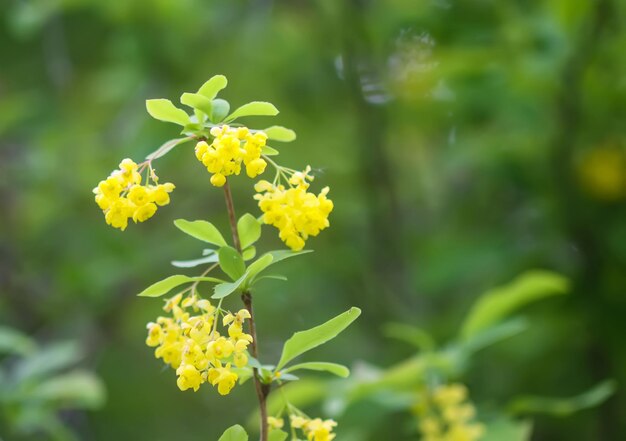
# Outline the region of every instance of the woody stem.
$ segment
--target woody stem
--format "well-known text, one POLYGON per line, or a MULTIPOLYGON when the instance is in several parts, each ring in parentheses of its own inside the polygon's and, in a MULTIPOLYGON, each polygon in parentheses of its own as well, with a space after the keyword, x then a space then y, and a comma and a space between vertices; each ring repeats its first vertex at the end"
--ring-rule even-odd
MULTIPOLYGON (((255 388, 259 404, 261 421, 260 428, 260 441, 268 441, 267 405, 267 398, 270 392, 270 386, 262 383, 257 367, 253 369, 255 388)), ((232 195, 228 181, 224 185, 224 192, 234 246, 240 254, 242 252, 240 239, 238 234, 236 218, 232 195)), ((250 345, 251 353, 254 358, 258 360, 258 351, 256 327, 251 293, 248 291, 244 291, 241 296, 244 305, 250 314, 249 326, 251 335, 253 340, 250 345)))

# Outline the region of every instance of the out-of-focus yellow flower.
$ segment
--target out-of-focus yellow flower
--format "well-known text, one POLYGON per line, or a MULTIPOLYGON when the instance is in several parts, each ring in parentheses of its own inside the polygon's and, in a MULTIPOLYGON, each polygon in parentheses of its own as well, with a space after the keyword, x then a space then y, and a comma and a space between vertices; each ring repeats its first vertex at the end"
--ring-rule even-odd
POLYGON ((580 183, 585 190, 591 195, 603 200, 617 200, 626 197, 626 150, 616 145, 608 145, 606 146, 596 147, 583 154, 580 161, 577 169, 580 183))
POLYGON ((212 174, 210 181, 215 187, 222 187, 226 182, 227 176, 240 174, 242 162, 246 168, 246 173, 249 177, 253 178, 263 173, 267 165, 266 161, 261 158, 262 150, 266 143, 267 135, 261 131, 252 133, 246 127, 232 128, 227 125, 213 127, 210 132, 214 138, 211 144, 204 141, 198 142, 195 149, 196 157, 206 167, 208 172, 212 174))
POLYGON ((284 420, 281 418, 273 417, 271 416, 267 418, 267 422, 269 426, 273 429, 282 429, 284 425, 284 420))
MULTIPOLYGON (((96 203, 103 211, 107 224, 125 231, 128 224, 128 219, 132 218, 134 222, 143 222, 152 217, 157 210, 157 206, 163 206, 170 202, 169 194, 176 187, 171 183, 159 185, 141 185, 142 178, 138 170, 138 165, 127 157, 119 165, 119 169, 112 172, 108 178, 100 182, 94 190, 96 203)), ((154 173, 152 179, 158 179, 154 173)))
POLYGON ((314 179, 310 174, 310 166, 305 171, 294 173, 289 180, 290 187, 286 188, 282 185, 276 185, 263 180, 258 182, 255 186, 257 193, 254 198, 258 200, 258 204, 263 213, 263 221, 267 224, 272 225, 279 229, 279 236, 288 247, 295 251, 301 250, 309 236, 317 236, 319 232, 329 226, 328 216, 333 209, 333 202, 326 197, 330 189, 326 186, 318 195, 308 192, 309 182, 314 179))
POLYGON ((337 435, 331 432, 338 425, 333 419, 323 420, 319 418, 311 419, 301 416, 291 415, 290 422, 292 428, 302 430, 308 441, 332 441, 337 435))

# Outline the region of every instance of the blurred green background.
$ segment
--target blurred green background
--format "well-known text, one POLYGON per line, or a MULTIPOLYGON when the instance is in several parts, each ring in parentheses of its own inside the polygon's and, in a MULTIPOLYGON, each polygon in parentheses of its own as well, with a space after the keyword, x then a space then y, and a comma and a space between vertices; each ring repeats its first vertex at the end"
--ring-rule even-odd
MULTIPOLYGON (((211 440, 233 423, 244 421, 255 406, 250 383, 221 399, 209 388, 181 394, 171 371, 165 370, 144 344, 145 324, 160 313, 161 300, 134 297, 145 286, 175 271, 169 261, 198 257, 200 245, 173 228, 174 218, 205 218, 227 228, 222 193, 209 186, 209 175, 184 146, 156 163, 160 178, 177 184, 171 203, 146 223, 121 232, 106 226, 90 190, 127 156, 138 160, 178 133, 176 126, 153 121, 144 110, 145 98, 176 98, 218 73, 228 76, 230 86, 222 95, 235 106, 251 100, 271 100, 282 112, 276 119, 259 119, 258 127, 277 123, 297 130, 298 140, 281 148, 282 163, 298 169, 310 164, 318 171, 319 187, 329 184, 335 205, 329 229, 306 245, 317 252, 283 264, 290 281, 266 283, 256 300, 262 359, 273 360, 290 333, 321 322, 355 304, 364 310, 361 319, 336 341, 318 350, 315 357, 350 364, 362 360, 384 368, 411 355, 411 348, 382 336, 381 327, 392 320, 428 328, 439 342, 457 333, 462 318, 479 294, 531 268, 547 268, 565 275, 573 282, 571 295, 531 307, 532 329, 480 354, 464 377, 474 401, 498 408, 519 394, 572 396, 609 377, 618 381, 618 392, 602 405, 569 418, 535 417, 533 440, 626 440, 626 203, 626 3, 618 0, 471 1, 431 0, 208 1, 196 0, 1 0, 0 11, 0 323, 17 328, 42 342, 75 339, 85 352, 81 367, 96 371, 107 388, 106 404, 96 412, 64 411, 62 418, 83 440, 211 440)), ((340 423, 337 440, 361 419, 378 420, 377 430, 359 439, 418 439, 409 415, 380 419, 375 405, 340 423)), ((238 213, 257 213, 249 179, 241 177, 233 183, 238 213)), ((261 246, 281 247, 273 229, 261 246)), ((0 418, 0 438, 11 436, 0 418)))

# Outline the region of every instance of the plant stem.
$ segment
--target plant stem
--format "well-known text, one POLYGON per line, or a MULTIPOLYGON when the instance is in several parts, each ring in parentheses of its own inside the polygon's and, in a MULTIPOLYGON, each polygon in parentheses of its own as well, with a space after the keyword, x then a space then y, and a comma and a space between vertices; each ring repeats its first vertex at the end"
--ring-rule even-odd
MULTIPOLYGON (((270 386, 262 383, 257 368, 253 368, 255 388, 259 404, 261 421, 260 428, 260 441, 268 441, 267 405, 267 397, 270 392, 270 386)), ((240 239, 237 229, 236 216, 232 196, 228 182, 224 183, 224 192, 234 246, 240 254, 242 252, 240 239)), ((251 293, 248 291, 244 291, 241 296, 244 305, 250 314, 249 326, 251 335, 253 340, 250 345, 251 352, 253 357, 258 360, 258 352, 256 326, 251 293)))

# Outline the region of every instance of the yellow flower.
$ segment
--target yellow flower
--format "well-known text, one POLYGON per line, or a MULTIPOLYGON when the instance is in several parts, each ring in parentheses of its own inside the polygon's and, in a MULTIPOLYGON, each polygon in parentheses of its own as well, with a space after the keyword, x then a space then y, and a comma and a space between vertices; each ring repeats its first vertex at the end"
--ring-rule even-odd
POLYGON ((336 435, 331 433, 333 429, 337 424, 336 422, 330 419, 328 420, 322 420, 319 418, 311 420, 306 424, 306 428, 305 432, 309 441, 330 441, 334 439, 336 435))
POLYGON ((162 334, 163 334, 161 326, 158 324, 150 322, 147 326, 149 331, 148 336, 146 340, 146 345, 153 347, 158 346, 161 342, 162 334))
POLYGON ((128 218, 132 215, 134 208, 132 204, 125 198, 121 198, 114 202, 108 209, 105 214, 105 220, 107 224, 112 226, 112 227, 121 229, 122 231, 125 230, 128 224, 128 218))
POLYGON ((282 418, 272 417, 271 416, 267 418, 267 422, 270 427, 274 429, 279 429, 283 428, 284 424, 284 420, 282 418))
POLYGON ((179 376, 177 380, 177 384, 180 390, 184 391, 188 389, 193 388, 194 392, 198 390, 203 381, 202 377, 200 373, 194 366, 190 365, 181 365, 176 372, 179 376))
POLYGON ((206 167, 208 172, 212 174, 211 181, 212 185, 219 187, 225 185, 227 176, 240 174, 242 165, 245 165, 247 176, 254 177, 264 172, 267 164, 261 157, 263 148, 268 136, 263 132, 251 133, 246 127, 230 128, 227 124, 220 127, 213 127, 209 133, 214 139, 210 144, 203 140, 197 143, 195 150, 196 158, 206 167))
POLYGON ((260 181, 254 186, 258 194, 254 196, 264 214, 263 219, 264 223, 272 225, 279 229, 279 236, 288 247, 295 251, 301 250, 309 236, 317 236, 319 232, 329 226, 328 216, 333 209, 333 202, 326 197, 330 189, 326 186, 317 196, 313 193, 308 192, 309 183, 313 178, 309 175, 310 166, 305 171, 294 173, 289 180, 292 187, 287 189, 281 185, 275 185, 265 181, 260 181))
POLYGON ((308 422, 309 420, 306 418, 299 416, 291 415, 290 418, 290 422, 292 427, 298 429, 304 428, 308 422))
POLYGON ((232 389, 235 385, 238 379, 238 375, 230 371, 230 363, 226 364, 226 366, 222 368, 221 363, 217 362, 217 367, 209 369, 208 376, 209 381, 213 386, 217 385, 218 393, 222 395, 227 395, 232 389))

